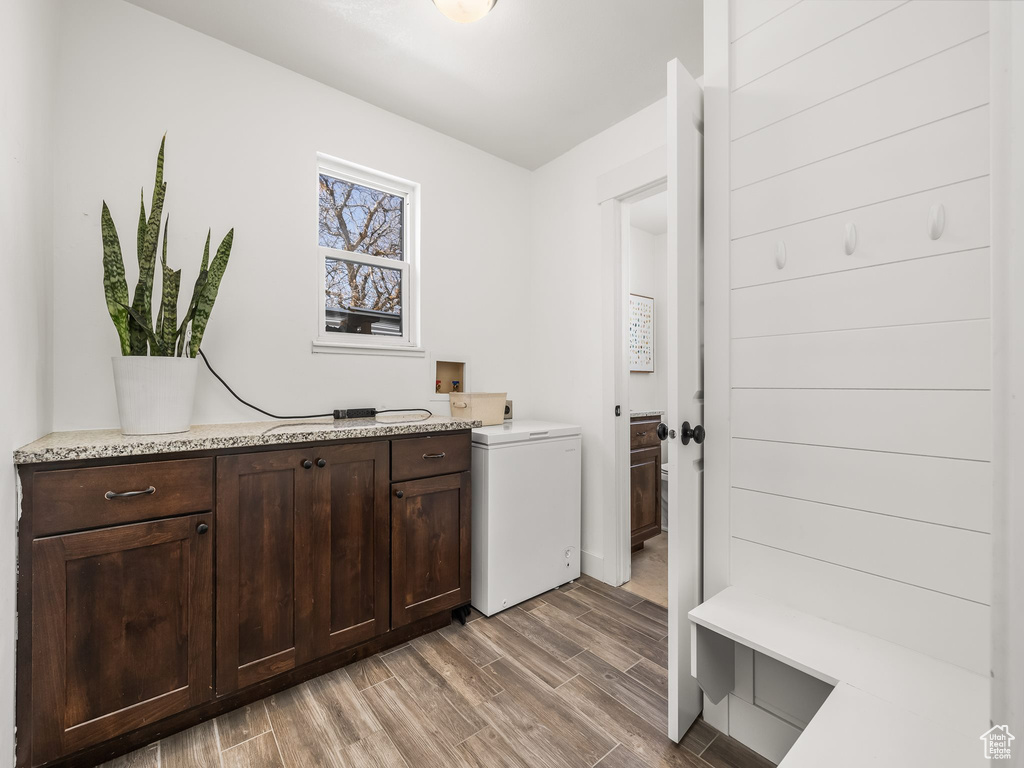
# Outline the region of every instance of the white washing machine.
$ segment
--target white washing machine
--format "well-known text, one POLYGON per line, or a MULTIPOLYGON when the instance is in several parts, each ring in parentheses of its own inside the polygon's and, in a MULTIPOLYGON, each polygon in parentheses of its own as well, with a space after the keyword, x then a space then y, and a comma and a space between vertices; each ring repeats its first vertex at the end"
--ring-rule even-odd
POLYGON ((581 429, 574 425, 516 419, 499 425, 472 430, 472 605, 487 617, 570 581, 580 576, 581 510, 581 429))

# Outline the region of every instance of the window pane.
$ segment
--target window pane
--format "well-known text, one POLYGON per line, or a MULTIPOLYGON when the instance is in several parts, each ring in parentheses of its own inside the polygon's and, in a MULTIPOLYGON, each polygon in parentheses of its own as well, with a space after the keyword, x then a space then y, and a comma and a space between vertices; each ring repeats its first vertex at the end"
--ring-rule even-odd
POLYGON ((325 261, 326 269, 326 331, 336 333, 355 333, 399 337, 403 335, 402 309, 402 271, 367 265, 328 257, 325 261))
POLYGON ((403 260, 403 249, 404 201, 403 197, 321 174, 319 178, 319 241, 321 246, 392 259, 403 260))

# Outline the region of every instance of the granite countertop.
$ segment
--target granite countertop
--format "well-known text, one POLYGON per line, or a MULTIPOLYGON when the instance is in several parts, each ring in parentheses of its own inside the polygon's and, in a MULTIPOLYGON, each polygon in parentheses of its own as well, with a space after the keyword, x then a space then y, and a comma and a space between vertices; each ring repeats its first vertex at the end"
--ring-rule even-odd
POLYGON ((635 411, 631 411, 630 414, 631 417, 643 417, 664 416, 665 412, 662 410, 639 410, 635 411))
POLYGON ((337 422, 330 418, 295 421, 273 421, 227 424, 194 425, 188 432, 161 435, 125 436, 117 429, 56 432, 47 435, 15 451, 14 464, 29 464, 92 459, 283 444, 456 431, 480 427, 482 422, 436 416, 419 421, 384 423, 369 419, 349 419, 337 422))

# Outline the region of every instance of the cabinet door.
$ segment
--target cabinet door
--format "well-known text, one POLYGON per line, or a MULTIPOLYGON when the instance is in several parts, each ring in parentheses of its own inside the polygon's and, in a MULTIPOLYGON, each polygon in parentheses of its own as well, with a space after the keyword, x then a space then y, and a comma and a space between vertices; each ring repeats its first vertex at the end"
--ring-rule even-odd
POLYGON ((384 441, 314 449, 314 569, 316 650, 319 656, 363 642, 387 631, 390 625, 389 577, 389 442, 384 441))
POLYGON ((392 485, 391 518, 392 607, 392 627, 399 627, 430 615, 468 603, 471 596, 470 543, 471 497, 470 472, 455 474, 392 485))
POLYGON ((631 506, 631 544, 635 546, 661 532, 661 454, 660 447, 655 447, 631 451, 630 484, 631 506))
POLYGON ((212 550, 212 514, 199 514, 166 520, 114 527, 39 539, 33 542, 32 681, 33 764, 40 764, 212 699, 212 550))
POLYGON ((217 457, 217 694, 222 695, 269 678, 293 668, 313 658, 312 610, 313 602, 311 555, 315 542, 312 533, 312 496, 315 464, 310 450, 291 450, 217 457))

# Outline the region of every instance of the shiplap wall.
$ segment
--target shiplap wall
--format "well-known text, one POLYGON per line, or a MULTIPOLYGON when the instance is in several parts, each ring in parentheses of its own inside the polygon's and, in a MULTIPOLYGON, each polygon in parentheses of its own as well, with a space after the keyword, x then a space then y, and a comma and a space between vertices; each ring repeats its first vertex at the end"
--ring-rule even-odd
POLYGON ((733 0, 731 10, 731 354, 732 418, 730 582, 814 614, 984 674, 988 674, 992 487, 989 160, 988 3, 969 0, 733 0), (928 237, 928 212, 936 203, 945 206, 946 230, 936 241, 928 237), (843 246, 850 223, 857 229, 857 249, 848 256, 843 246), (777 244, 785 243, 786 265, 776 266, 777 244))

